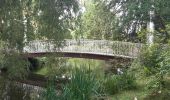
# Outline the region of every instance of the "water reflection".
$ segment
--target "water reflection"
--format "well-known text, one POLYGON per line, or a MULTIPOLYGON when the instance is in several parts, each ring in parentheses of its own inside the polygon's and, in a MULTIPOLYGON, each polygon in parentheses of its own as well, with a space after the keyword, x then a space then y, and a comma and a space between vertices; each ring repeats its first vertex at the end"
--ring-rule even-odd
POLYGON ((42 98, 41 98, 44 91, 44 89, 39 87, 25 84, 18 83, 5 80, 2 77, 0 80, 0 100, 42 100, 42 98))

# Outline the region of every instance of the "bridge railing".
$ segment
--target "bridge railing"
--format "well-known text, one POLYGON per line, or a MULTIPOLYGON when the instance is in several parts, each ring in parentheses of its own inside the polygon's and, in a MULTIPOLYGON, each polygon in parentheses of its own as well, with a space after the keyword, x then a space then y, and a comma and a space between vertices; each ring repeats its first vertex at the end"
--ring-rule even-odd
POLYGON ((141 44, 137 43, 124 42, 118 41, 99 40, 90 40, 84 39, 86 40, 65 40, 63 44, 64 45, 60 47, 56 47, 53 43, 52 41, 41 41, 43 40, 32 41, 25 47, 24 51, 27 52, 31 53, 46 52, 65 52, 82 53, 100 54, 102 55, 120 56, 133 57, 137 57, 137 56, 139 53, 140 49, 142 46, 141 44))

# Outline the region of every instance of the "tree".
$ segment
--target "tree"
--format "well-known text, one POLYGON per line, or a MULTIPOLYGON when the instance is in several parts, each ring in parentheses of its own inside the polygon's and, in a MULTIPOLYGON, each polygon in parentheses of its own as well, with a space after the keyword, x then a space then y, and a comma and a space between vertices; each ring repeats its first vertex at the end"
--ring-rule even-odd
POLYGON ((170 1, 168 0, 136 0, 105 0, 105 3, 108 8, 108 9, 112 9, 115 12, 113 13, 118 13, 120 16, 119 24, 121 25, 120 30, 123 35, 126 38, 128 38, 128 41, 142 41, 139 39, 137 39, 138 35, 138 31, 141 30, 145 29, 146 31, 147 26, 147 22, 151 21, 150 20, 149 15, 149 11, 154 11, 155 13, 155 17, 154 15, 153 21, 155 25, 156 35, 160 35, 162 38, 162 42, 167 42, 168 38, 169 40, 169 35, 167 31, 166 30, 166 25, 169 21, 170 13, 169 15, 170 1))
POLYGON ((170 69, 170 51, 169 53, 170 45, 168 44, 166 45, 154 44, 149 47, 146 46, 142 52, 140 58, 139 56, 140 70, 143 66, 143 69, 146 75, 152 77, 153 79, 148 85, 147 87, 150 88, 163 89, 165 86, 165 79, 167 74, 169 73, 170 69))
MULTIPOLYGON (((49 0, 48 2, 45 0, 0 0, 0 40, 4 42, 5 42, 5 47, 6 47, 4 51, 5 52, 5 56, 3 60, 6 60, 4 65, 10 69, 13 68, 12 72, 13 74, 17 71, 18 73, 25 73, 25 71, 27 71, 28 64, 20 64, 21 66, 25 65, 24 67, 20 67, 18 68, 16 64, 19 64, 21 58, 20 54, 23 53, 23 49, 24 47, 29 41, 37 39, 52 39, 58 48, 59 45, 60 47, 63 42, 64 38, 69 26, 68 21, 68 20, 73 19, 72 14, 78 10, 78 2, 75 0, 49 0), (21 68, 25 69, 24 72, 22 71, 24 70, 18 70, 21 68), (9 64, 10 60, 15 62, 14 63, 10 63, 9 64)), ((27 59, 22 59, 24 63, 28 63, 27 59)), ((14 75, 9 75, 12 76, 16 76, 14 75)))
MULTIPOLYGON (((0 47, 4 47, 3 49, 1 48, 0 54, 4 54, 0 56, 0 69, 7 69, 5 74, 6 74, 3 83, 8 82, 8 80, 12 81, 14 79, 21 79, 25 78, 29 71, 29 64, 28 59, 25 58, 20 55, 25 52, 23 52, 24 46, 32 40, 45 39, 53 40, 56 47, 57 47, 61 46, 64 40, 66 33, 68 32, 68 28, 70 27, 68 22, 73 18, 73 13, 74 13, 78 10, 79 6, 77 0, 24 0, 0 0, 0 43, 1 43, 0 47)), ((9 84, 5 84, 4 88, 8 88, 4 91, 9 90, 10 87, 9 84)), ((49 58, 51 59, 59 59, 54 56, 49 58)), ((58 67, 53 64, 50 68, 53 67, 58 67)), ((0 90, 4 90, 2 88, 0 86, 0 90)), ((52 95, 48 94, 50 95, 48 96, 54 96, 52 95)), ((54 60, 50 60, 48 61, 52 61, 54 60)), ((0 94, 1 95, 3 95, 3 93, 0 94)), ((56 60, 59 61, 61 60, 56 60)))
POLYGON ((114 34, 115 30, 116 30, 115 28, 116 22, 115 15, 113 15, 109 9, 107 9, 103 2, 99 0, 96 1, 94 0, 87 1, 85 1, 85 12, 81 13, 78 17, 79 17, 79 25, 76 31, 79 35, 80 33, 83 38, 96 39, 114 39, 118 37, 118 34, 114 34))

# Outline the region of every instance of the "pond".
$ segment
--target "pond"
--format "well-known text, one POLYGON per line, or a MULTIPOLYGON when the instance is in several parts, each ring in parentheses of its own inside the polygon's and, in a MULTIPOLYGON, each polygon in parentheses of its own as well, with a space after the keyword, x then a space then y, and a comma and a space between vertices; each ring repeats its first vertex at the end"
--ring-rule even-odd
MULTIPOLYGON (((119 66, 116 66, 116 72, 113 66, 114 65, 113 62, 109 61, 99 60, 90 59, 76 58, 62 58, 63 62, 60 64, 62 64, 62 68, 60 65, 60 69, 56 69, 60 71, 56 71, 57 75, 56 78, 59 79, 67 79, 71 78, 72 71, 77 68, 80 69, 89 69, 90 67, 90 70, 97 74, 97 77, 103 77, 107 74, 112 73, 117 73, 117 67, 120 72, 120 70, 119 66)), ((0 77, 0 96, 1 96, 0 100, 43 100, 43 96, 46 91, 46 89, 41 87, 25 84, 22 84, 18 82, 10 82, 0 77)), ((33 60, 30 61, 34 62, 32 68, 31 67, 32 74, 30 75, 32 79, 34 79, 38 84, 39 78, 41 79, 45 78, 45 81, 44 81, 45 85, 47 85, 48 75, 50 74, 49 70, 49 66, 47 62, 48 59, 46 58, 37 58, 33 60), (32 75, 37 75, 35 76, 32 75), (43 76, 43 78, 41 77, 43 76)), ((57 84, 64 85, 65 87, 65 83, 63 83, 57 82, 57 84)), ((27 80, 28 81, 30 79, 30 77, 28 77, 27 80)), ((120 62, 114 61, 115 62, 119 63, 120 62)), ((55 66, 56 68, 59 66, 55 66)), ((56 91, 60 91, 62 90, 58 90, 56 91)), ((117 65, 116 63, 115 65, 117 65)))
MULTIPOLYGON (((0 100, 42 100, 43 94, 45 90, 45 89, 35 86, 24 84, 17 83, 15 82, 11 82, 7 81, 1 77, 0 78, 0 100)), ((104 68, 106 65, 106 61, 99 60, 87 59, 70 58, 66 58, 65 59, 64 58, 65 62, 63 67, 67 70, 61 74, 69 74, 71 69, 76 67, 81 68, 81 66, 88 68, 90 67, 90 69, 100 71, 101 74, 104 74, 104 68)), ((43 75, 47 75, 48 73, 47 66, 42 66, 35 71, 33 72, 36 74, 43 75)))

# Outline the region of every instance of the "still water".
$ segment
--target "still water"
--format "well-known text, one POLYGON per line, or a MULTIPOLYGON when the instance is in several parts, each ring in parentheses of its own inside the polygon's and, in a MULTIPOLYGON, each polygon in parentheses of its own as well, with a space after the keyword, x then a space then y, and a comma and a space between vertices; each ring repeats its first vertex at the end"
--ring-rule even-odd
MULTIPOLYGON (((6 80, 1 77, 0 78, 0 100, 43 100, 43 95, 45 91, 46 90, 40 87, 24 84, 13 82, 6 81, 6 80)), ((67 59, 66 64, 65 62, 65 67, 67 68, 71 66, 74 67, 72 66, 80 67, 82 65, 87 67, 91 67, 91 69, 96 69, 96 68, 100 70, 100 71, 103 70, 104 65, 105 67, 106 62, 101 60, 85 59, 79 59, 73 58, 71 59, 67 59)), ((42 68, 36 71, 35 73, 37 74, 46 75, 47 71, 46 72, 46 67, 42 67, 42 68)))

